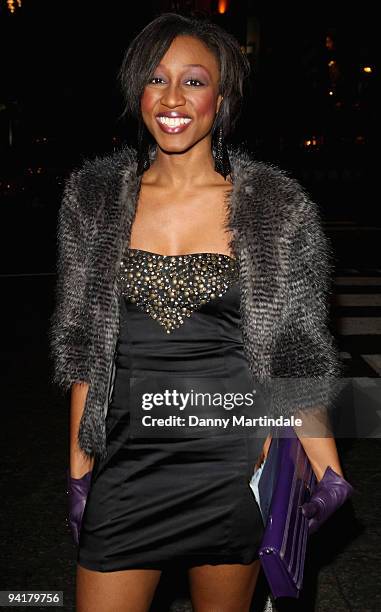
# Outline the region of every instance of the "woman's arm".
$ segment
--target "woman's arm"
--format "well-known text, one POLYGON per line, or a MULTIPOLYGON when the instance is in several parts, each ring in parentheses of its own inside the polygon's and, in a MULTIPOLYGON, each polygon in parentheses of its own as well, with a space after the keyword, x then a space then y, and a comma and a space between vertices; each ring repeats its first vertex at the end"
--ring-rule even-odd
POLYGON ((332 287, 333 257, 332 244, 323 230, 320 214, 317 204, 306 195, 301 187, 297 184, 299 201, 295 209, 297 213, 293 220, 293 234, 290 240, 288 291, 288 311, 275 344, 273 365, 274 389, 279 413, 294 414, 303 420, 303 431, 295 430, 310 461, 317 479, 321 480, 327 467, 330 466, 337 474, 342 475, 342 471, 335 442, 330 429, 328 415, 342 369, 338 349, 327 324, 329 312, 329 299, 332 287))
MULTIPOLYGON (((298 436, 303 447, 308 457, 317 480, 319 481, 323 478, 326 468, 329 466, 338 474, 343 477, 343 473, 338 454, 336 443, 334 437, 317 438, 298 436)), ((255 469, 259 468, 267 456, 272 437, 269 435, 264 444, 261 454, 256 462, 255 469)), ((294 431, 298 434, 297 430, 294 431)))
POLYGON ((89 290, 90 279, 89 268, 89 260, 94 237, 94 220, 84 205, 84 199, 79 187, 80 181, 80 171, 72 172, 66 181, 57 221, 57 236, 58 246, 56 270, 57 274, 54 309, 50 321, 49 332, 50 350, 53 363, 53 377, 52 382, 65 391, 70 391, 73 383, 89 382, 91 367, 93 361, 91 319, 89 312, 91 301, 89 290))
POLYGON ((269 434, 266 439, 263 445, 262 450, 256 462, 255 466, 255 470, 259 468, 267 457, 271 441, 271 435, 269 434))
POLYGON ((320 481, 323 477, 327 467, 329 466, 339 475, 343 477, 343 473, 341 467, 337 448, 330 424, 329 416, 327 410, 319 408, 308 409, 298 415, 302 421, 302 426, 293 428, 300 441, 308 457, 317 480, 320 481))
POLYGON ((80 422, 83 412, 89 387, 88 383, 85 382, 81 383, 73 383, 71 390, 70 423, 70 476, 73 478, 80 478, 93 468, 95 458, 86 456, 79 447, 78 442, 78 435, 80 422))
POLYGON ((329 466, 338 474, 343 477, 343 474, 338 454, 336 443, 334 438, 322 438, 300 437, 300 441, 307 455, 318 482, 322 479, 326 469, 329 466))
POLYGON ((301 430, 295 429, 318 481, 322 479, 328 465, 340 476, 343 476, 335 440, 331 433, 328 413, 330 404, 330 397, 341 371, 338 349, 328 328, 329 299, 332 286, 333 258, 333 251, 331 243, 323 230, 320 214, 315 203, 306 197, 304 202, 305 208, 299 232, 299 240, 295 236, 291 281, 297 280, 293 286, 292 305, 292 322, 290 326, 293 336, 292 348, 295 361, 303 354, 302 363, 298 363, 296 377, 300 376, 301 385, 311 389, 312 397, 318 390, 326 396, 327 404, 320 409, 310 408, 301 411, 303 426, 301 430), (321 389, 317 383, 315 388, 315 376, 322 377, 323 383, 321 389), (328 382, 331 376, 332 383, 328 382))

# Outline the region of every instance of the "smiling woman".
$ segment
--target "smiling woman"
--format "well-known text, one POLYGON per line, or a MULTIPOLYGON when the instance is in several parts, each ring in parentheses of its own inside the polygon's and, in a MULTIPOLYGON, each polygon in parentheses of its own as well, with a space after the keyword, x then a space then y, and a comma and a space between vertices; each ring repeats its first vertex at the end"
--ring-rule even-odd
MULTIPOLYGON (((130 422, 141 417, 134 393, 163 393, 163 387, 189 393, 189 380, 196 392, 244 394, 273 376, 323 379, 339 373, 337 354, 325 322, 328 281, 328 245, 320 226, 318 211, 298 183, 278 169, 254 160, 240 150, 228 149, 224 141, 238 115, 249 64, 237 41, 215 24, 166 13, 146 26, 128 48, 119 74, 126 101, 125 112, 138 118, 140 135, 138 152, 127 146, 111 155, 88 162, 68 179, 60 211, 57 304, 51 333, 56 379, 65 390, 72 387, 69 492, 69 519, 78 548, 77 581, 77 612, 148 611, 163 568, 182 563, 188 572, 194 611, 248 612, 259 571, 258 552, 263 533, 262 515, 249 483, 261 456, 269 428, 245 428, 245 432, 176 437, 132 436, 130 422)), ((310 457, 318 478, 330 464, 340 479, 341 469, 333 440, 310 445, 310 457)), ((270 409, 287 417, 303 407, 309 387, 302 383, 302 394, 288 404, 284 397, 270 409)), ((322 390, 319 400, 330 399, 322 390)))
POLYGON ((219 91, 219 66, 216 58, 201 41, 189 36, 182 36, 175 39, 154 72, 154 76, 145 87, 141 102, 142 117, 145 124, 161 148, 167 152, 183 151, 205 137, 209 132, 222 101, 222 97, 219 91), (200 63, 189 64, 189 58, 193 58, 200 63), (170 138, 174 134, 182 134, 182 138, 170 138), (160 130, 170 137, 165 137, 159 133, 160 130))

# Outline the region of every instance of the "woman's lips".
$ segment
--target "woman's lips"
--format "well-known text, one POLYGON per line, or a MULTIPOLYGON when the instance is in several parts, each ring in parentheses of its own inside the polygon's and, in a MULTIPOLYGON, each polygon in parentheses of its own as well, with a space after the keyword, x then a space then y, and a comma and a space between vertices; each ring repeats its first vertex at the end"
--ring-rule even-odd
POLYGON ((190 125, 192 121, 190 117, 183 116, 171 117, 161 115, 156 116, 156 120, 160 127, 162 131, 168 134, 177 134, 182 132, 190 125))

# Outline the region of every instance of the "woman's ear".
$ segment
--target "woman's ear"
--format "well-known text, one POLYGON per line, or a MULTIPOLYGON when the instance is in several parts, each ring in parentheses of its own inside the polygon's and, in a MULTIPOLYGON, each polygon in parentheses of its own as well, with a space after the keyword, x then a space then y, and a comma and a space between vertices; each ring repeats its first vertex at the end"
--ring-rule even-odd
POLYGON ((221 103, 223 99, 223 96, 220 94, 219 94, 217 99, 216 114, 218 114, 221 103))

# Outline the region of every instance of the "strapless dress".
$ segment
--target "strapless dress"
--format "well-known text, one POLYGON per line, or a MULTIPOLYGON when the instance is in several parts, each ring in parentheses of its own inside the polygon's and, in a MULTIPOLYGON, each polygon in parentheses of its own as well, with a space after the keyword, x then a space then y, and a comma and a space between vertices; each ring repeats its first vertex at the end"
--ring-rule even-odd
POLYGON ((226 255, 215 253, 196 253, 172 256, 153 253, 139 249, 126 248, 120 265, 120 323, 116 354, 116 373, 106 419, 107 458, 95 461, 90 489, 83 517, 77 560, 80 565, 98 571, 112 571, 143 568, 163 569, 171 564, 190 566, 206 564, 250 563, 256 559, 264 528, 259 508, 249 483, 265 437, 226 433, 203 435, 200 430, 191 436, 155 433, 137 436, 130 432, 138 407, 132 399, 132 381, 143 380, 145 389, 157 389, 163 379, 182 388, 187 380, 202 379, 217 390, 223 380, 225 389, 237 376, 246 389, 252 388, 252 378, 244 352, 240 325, 238 269, 236 260, 226 255))

